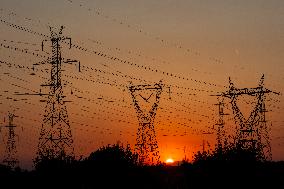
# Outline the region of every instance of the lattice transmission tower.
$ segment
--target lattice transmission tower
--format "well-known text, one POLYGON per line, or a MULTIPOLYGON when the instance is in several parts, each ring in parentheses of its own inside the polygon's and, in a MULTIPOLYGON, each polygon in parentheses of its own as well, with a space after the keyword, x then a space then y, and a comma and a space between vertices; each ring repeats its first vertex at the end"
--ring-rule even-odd
POLYGON ((224 119, 225 115, 229 115, 225 113, 224 112, 225 105, 224 100, 224 98, 220 96, 218 104, 214 104, 218 106, 218 113, 219 117, 218 121, 215 125, 217 126, 216 131, 217 149, 220 150, 221 150, 225 147, 226 139, 225 125, 225 123, 224 119))
POLYGON ((46 102, 44 116, 40 134, 37 154, 37 158, 42 159, 62 159, 60 160, 69 159, 74 159, 74 150, 72 134, 69 120, 67 110, 65 97, 63 93, 63 89, 61 77, 62 75, 62 63, 73 63, 78 61, 70 61, 68 58, 67 61, 62 61, 64 60, 61 55, 61 43, 69 43, 71 49, 71 38, 63 37, 62 34, 63 27, 62 26, 58 33, 54 32, 50 27, 51 36, 49 40, 44 40, 42 43, 42 51, 44 47, 44 42, 51 41, 52 55, 48 62, 51 66, 50 78, 47 83, 41 85, 49 88, 49 92, 45 94, 40 93, 39 95, 47 95, 46 100, 40 100, 46 102))
POLYGON ((4 127, 8 129, 8 130, 7 134, 5 138, 7 138, 6 143, 5 152, 3 162, 5 164, 12 168, 19 166, 19 161, 17 157, 17 152, 16 139, 17 135, 15 133, 16 124, 15 126, 14 123, 13 123, 15 115, 11 113, 8 114, 9 120, 9 121, 8 125, 4 126, 4 127))
POLYGON ((218 96, 229 98, 233 113, 236 126, 236 131, 235 146, 240 149, 249 150, 255 153, 257 159, 262 160, 271 160, 272 156, 269 136, 266 117, 265 114, 267 111, 265 105, 266 94, 272 93, 279 94, 268 89, 264 88, 264 74, 260 80, 258 87, 252 88, 236 88, 229 78, 229 90, 225 92, 218 96), (237 103, 239 96, 245 96, 243 95, 251 96, 255 97, 257 101, 254 108, 247 119, 244 116, 237 103))
POLYGON ((143 164, 152 165, 156 164, 160 162, 160 158, 154 125, 154 122, 161 94, 164 86, 161 81, 153 85, 133 85, 129 87, 132 96, 133 102, 137 115, 139 123, 135 148, 135 150, 138 155, 139 163, 143 164))

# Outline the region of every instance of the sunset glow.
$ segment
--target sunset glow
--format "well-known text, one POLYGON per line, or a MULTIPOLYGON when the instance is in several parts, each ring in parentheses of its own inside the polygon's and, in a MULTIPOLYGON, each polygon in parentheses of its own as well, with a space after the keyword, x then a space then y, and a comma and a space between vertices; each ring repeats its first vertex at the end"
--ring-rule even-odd
POLYGON ((50 189, 107 188, 144 189, 177 188, 181 189, 236 188, 283 188, 284 170, 284 39, 284 0, 152 0, 133 1, 128 0, 0 0, 0 176, 0 188, 46 188, 50 189))
POLYGON ((175 162, 174 161, 172 158, 168 158, 166 161, 167 164, 171 164, 175 162))
MULTIPOLYGON (((50 139, 50 147, 54 138, 41 136, 42 130, 46 134, 50 133, 67 141, 62 149, 68 149, 75 159, 86 158, 101 147, 119 142, 125 146, 128 144, 133 150, 137 147, 139 135, 144 144, 151 144, 150 149, 156 149, 160 161, 169 164, 176 164, 184 159, 192 162, 197 151, 214 149, 216 142, 218 125, 224 122, 224 132, 232 142, 236 134, 237 123, 241 123, 234 114, 230 98, 221 99, 219 95, 229 89, 229 76, 235 88, 254 88, 258 86, 263 73, 264 75, 264 87, 272 91, 283 93, 284 88, 283 39, 284 1, 241 1, 200 1, 196 0, 168 1, 156 0, 132 1, 128 0, 90 1, 37 1, 1 0, 0 45, 0 126, 1 130, 0 163, 5 159, 5 150, 8 139, 8 111, 16 115, 13 122, 18 128, 14 131, 18 137, 16 153, 20 168, 32 169, 34 159, 38 151, 40 140, 50 139), (52 60, 55 51, 51 39, 52 35, 61 32, 64 40, 60 41, 60 55, 63 62, 58 83, 62 104, 53 99, 58 105, 58 109, 47 97, 54 95, 49 85, 55 83, 51 68, 53 64, 52 60), (141 125, 151 122, 151 135, 143 142, 143 133, 141 125), (161 80, 161 90, 145 89, 148 85, 155 86, 161 80), (130 84, 145 86, 134 92, 129 89, 130 84), (64 120, 51 122, 47 117, 54 118, 64 116, 64 120), (223 108, 216 106, 222 100, 223 108)), ((284 160, 284 129, 283 124, 284 96, 270 93, 265 100, 265 106, 269 110, 266 114, 268 131, 270 137, 272 160, 284 160)), ((255 96, 245 96, 238 96, 236 105, 242 114, 244 121, 248 120, 258 100, 255 96)))

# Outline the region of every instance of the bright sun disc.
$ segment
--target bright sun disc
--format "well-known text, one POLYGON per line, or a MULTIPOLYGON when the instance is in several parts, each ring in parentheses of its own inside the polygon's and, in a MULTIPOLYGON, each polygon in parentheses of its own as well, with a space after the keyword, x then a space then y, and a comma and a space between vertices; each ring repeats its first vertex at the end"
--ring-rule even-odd
POLYGON ((170 163, 169 164, 174 162, 174 160, 170 158, 166 160, 166 163, 170 163))

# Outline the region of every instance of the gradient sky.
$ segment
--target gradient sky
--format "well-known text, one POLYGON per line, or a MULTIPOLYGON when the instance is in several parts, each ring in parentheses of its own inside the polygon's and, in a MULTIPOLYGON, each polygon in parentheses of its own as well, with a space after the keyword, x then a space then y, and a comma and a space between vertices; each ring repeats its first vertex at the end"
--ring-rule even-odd
MULTIPOLYGON (((151 1, 115 0, 86 0, 82 1, 68 0, 1 0, 0 15, 1 19, 43 34, 49 35, 49 26, 55 27, 66 26, 62 34, 72 38, 72 43, 135 63, 140 67, 128 65, 76 49, 63 48, 63 57, 80 60, 81 64, 90 68, 103 70, 105 73, 84 69, 80 74, 75 66, 66 65, 63 79, 66 84, 64 91, 71 103, 67 104, 68 112, 73 134, 76 157, 85 157, 100 146, 118 142, 135 144, 138 122, 130 94, 127 88, 130 82, 137 84, 154 83, 162 79, 166 85, 173 85, 170 101, 167 87, 163 92, 155 123, 161 158, 164 162, 168 157, 178 161, 186 156, 190 159, 195 151, 202 149, 202 140, 207 141, 213 149, 215 142, 215 134, 201 134, 213 132, 212 128, 218 119, 216 106, 217 98, 210 95, 227 90, 229 76, 237 87, 256 87, 262 74, 265 74, 265 87, 283 93, 284 87, 283 81, 284 39, 284 1, 280 0, 160 0, 151 1), (193 79, 189 81, 176 78, 142 69, 141 65, 193 79), (144 83, 131 79, 129 76, 145 80, 144 83), (108 85, 101 82, 115 84, 120 87, 108 85)), ((14 92, 37 92, 41 89, 47 91, 39 85, 45 82, 49 75, 38 71, 35 76, 30 75, 31 70, 1 64, 0 87, 1 101, 0 112, 1 116, 0 124, 4 126, 4 118, 10 110, 20 117, 15 119, 19 140, 18 149, 21 165, 26 168, 31 167, 36 150, 45 104, 38 101, 43 97, 33 96, 14 96, 14 92)), ((284 107, 283 96, 269 95, 266 103, 268 111, 267 116, 272 144, 273 160, 284 160, 284 120, 282 114, 284 107)), ((44 38, 6 25, 0 22, 1 43, 49 56, 48 48, 41 53, 41 43, 44 38)), ((19 65, 29 66, 45 59, 0 47, 0 60, 19 65)), ((230 114, 226 119, 227 129, 233 133, 234 125, 232 112, 229 103, 225 111, 230 114)), ((246 105, 255 99, 243 97, 238 100, 246 115, 251 105, 246 105)), ((3 157, 5 129, 1 129, 0 161, 3 157)), ((49 69, 43 66, 38 69, 49 69)))

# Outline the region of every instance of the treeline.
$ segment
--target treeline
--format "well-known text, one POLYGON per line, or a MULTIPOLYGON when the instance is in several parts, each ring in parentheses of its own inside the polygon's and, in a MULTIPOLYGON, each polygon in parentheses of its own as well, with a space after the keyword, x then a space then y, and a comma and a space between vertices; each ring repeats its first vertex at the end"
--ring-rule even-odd
POLYGON ((250 151, 242 151, 238 149, 223 150, 217 149, 213 151, 197 152, 192 163, 188 162, 184 160, 180 166, 169 166, 162 164, 154 166, 141 166, 138 161, 137 155, 131 151, 130 147, 117 144, 103 147, 92 153, 87 158, 78 160, 70 159, 61 160, 55 159, 49 159, 35 160, 35 170, 31 171, 27 171, 17 168, 12 170, 6 166, 0 165, 0 188, 57 189, 74 189, 119 188, 156 189, 160 188, 165 189, 188 189, 235 188, 248 188, 252 189, 257 188, 284 188, 284 162, 272 162, 260 161, 255 154, 250 151))

